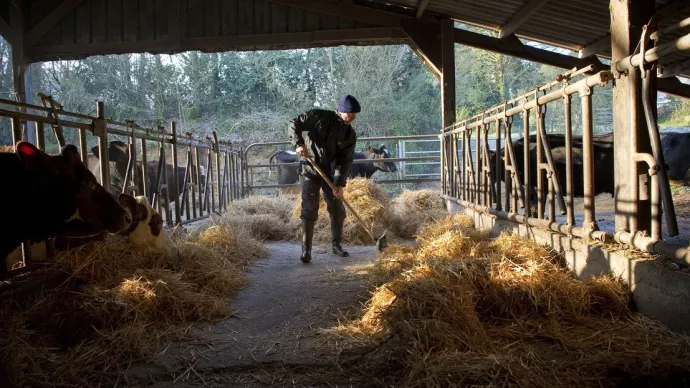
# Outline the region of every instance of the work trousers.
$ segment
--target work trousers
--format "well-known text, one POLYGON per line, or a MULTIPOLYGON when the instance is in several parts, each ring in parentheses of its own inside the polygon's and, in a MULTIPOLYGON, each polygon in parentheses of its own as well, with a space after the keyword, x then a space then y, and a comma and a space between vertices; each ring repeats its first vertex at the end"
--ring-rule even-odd
POLYGON ((300 219, 315 223, 318 218, 320 191, 323 190, 324 198, 330 217, 332 232, 333 243, 340 244, 343 226, 346 214, 344 205, 342 200, 335 197, 331 188, 322 178, 302 176, 301 188, 302 204, 300 219))

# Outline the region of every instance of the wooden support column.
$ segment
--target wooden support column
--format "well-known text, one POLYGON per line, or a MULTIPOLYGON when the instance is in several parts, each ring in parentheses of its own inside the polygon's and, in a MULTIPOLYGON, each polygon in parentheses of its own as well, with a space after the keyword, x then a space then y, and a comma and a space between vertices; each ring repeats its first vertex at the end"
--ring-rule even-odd
MULTIPOLYGON (((440 46, 441 48, 441 86, 442 108, 442 118, 444 130, 450 126, 454 125, 456 119, 455 72, 455 36, 453 21, 450 19, 445 19, 440 22, 441 36, 440 46)), ((455 174, 452 173, 452 169, 455 164, 454 159, 458 155, 453 155, 454 149, 452 141, 456 137, 452 136, 446 139, 445 146, 445 151, 446 159, 444 165, 446 171, 443 172, 446 177, 445 181, 448 187, 446 187, 446 193, 453 192, 455 174)))
MULTIPOLYGON (((615 205, 615 227, 617 231, 631 231, 644 230, 649 231, 651 227, 649 185, 649 177, 646 172, 647 167, 633 161, 634 153, 652 153, 641 101, 641 78, 639 69, 625 74, 617 74, 613 68, 615 78, 613 97, 614 134, 616 140, 614 149, 615 205), (635 182, 639 182, 639 190, 635 190, 635 182)), ((611 18, 611 42, 613 63, 632 54, 640 39, 642 27, 654 13, 654 0, 629 1, 610 0, 611 18)))
MULTIPOLYGON (((12 31, 10 43, 12 50, 13 85, 16 98, 20 102, 32 103, 30 64, 26 61, 25 54, 25 44, 22 12, 13 1, 10 5, 10 27, 12 31)), ((35 126, 35 122, 27 121, 25 130, 23 132, 22 139, 30 142, 36 145, 35 126)))

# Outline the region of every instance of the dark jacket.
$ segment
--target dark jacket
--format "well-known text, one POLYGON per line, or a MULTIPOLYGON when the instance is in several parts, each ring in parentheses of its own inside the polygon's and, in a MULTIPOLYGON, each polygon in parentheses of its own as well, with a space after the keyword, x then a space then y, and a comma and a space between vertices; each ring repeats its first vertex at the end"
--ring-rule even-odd
MULTIPOLYGON (((351 168, 357 138, 355 132, 351 126, 346 124, 335 111, 315 109, 306 112, 293 119, 289 123, 287 132, 293 146, 306 145, 310 155, 318 166, 331 178, 336 186, 344 187, 351 168)), ((318 176, 317 172, 303 159, 301 174, 309 177, 318 176)))

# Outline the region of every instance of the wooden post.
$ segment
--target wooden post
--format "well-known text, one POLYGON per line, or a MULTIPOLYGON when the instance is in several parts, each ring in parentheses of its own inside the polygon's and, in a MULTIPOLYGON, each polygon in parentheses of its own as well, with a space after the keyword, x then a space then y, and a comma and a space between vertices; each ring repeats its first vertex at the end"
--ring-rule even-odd
MULTIPOLYGON (((649 193, 647 167, 639 163, 633 162, 634 153, 652 153, 643 112, 641 97, 641 77, 638 69, 627 74, 618 73, 615 68, 611 68, 616 79, 613 94, 614 136, 616 140, 614 149, 615 207, 615 231, 625 231, 650 230, 651 225, 649 193)), ((611 20, 612 64, 632 54, 640 39, 642 27, 654 13, 654 2, 650 0, 630 1, 611 0, 610 4, 611 20)))
MULTIPOLYGON (((445 19, 440 22, 441 30, 441 61, 442 65, 441 80, 442 113, 443 129, 451 127, 455 124, 456 116, 455 79, 455 31, 452 19, 445 19)), ((444 165, 445 170, 441 172, 444 174, 445 178, 446 187, 454 187, 455 175, 450 173, 453 165, 453 160, 458 155, 453 155, 452 136, 450 140, 443 142, 445 158, 444 165)))
POLYGON ((181 225, 180 200, 179 181, 178 183, 179 178, 177 173, 178 169, 178 155, 177 134, 176 123, 171 120, 170 127, 172 135, 172 152, 173 176, 173 180, 172 184, 174 188, 174 192, 178 194, 174 197, 175 212, 175 225, 181 225))
POLYGON ((108 191, 110 191, 110 175, 109 162, 108 147, 109 149, 108 141, 107 124, 104 115, 104 105, 102 101, 97 101, 97 118, 94 122, 95 128, 95 133, 99 139, 99 156, 101 185, 108 191))

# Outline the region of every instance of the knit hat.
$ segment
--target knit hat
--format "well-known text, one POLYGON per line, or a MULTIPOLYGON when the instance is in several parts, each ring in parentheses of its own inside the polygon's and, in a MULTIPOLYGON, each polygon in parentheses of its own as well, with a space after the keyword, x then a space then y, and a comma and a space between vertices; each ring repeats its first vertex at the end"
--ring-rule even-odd
POLYGON ((341 98, 337 105, 337 111, 344 113, 358 113, 361 111, 361 107, 358 101, 354 97, 350 95, 346 95, 345 97, 341 98))

